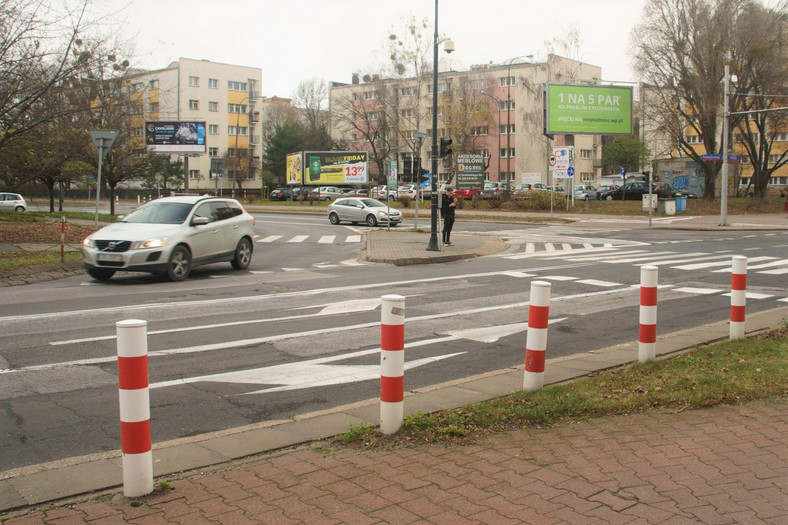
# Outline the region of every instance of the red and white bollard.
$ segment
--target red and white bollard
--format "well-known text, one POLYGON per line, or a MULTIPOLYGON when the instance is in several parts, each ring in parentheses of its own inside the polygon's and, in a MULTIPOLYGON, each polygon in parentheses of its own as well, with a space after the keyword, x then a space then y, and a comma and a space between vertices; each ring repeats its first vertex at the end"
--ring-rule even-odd
POLYGON ((731 308, 730 317, 730 340, 743 339, 745 336, 745 320, 746 298, 747 260, 746 256, 734 256, 732 260, 731 308))
POLYGON ((657 300, 658 267, 652 266, 642 266, 641 271, 640 305, 639 316, 639 352, 638 356, 639 362, 645 362, 654 360, 656 351, 657 300))
POLYGON ((381 399, 380 411, 381 423, 380 428, 382 433, 389 435, 396 433, 401 427, 404 417, 404 325, 405 297, 398 295, 392 295, 381 296, 381 399))
POLYGON ((151 439, 147 347, 147 322, 143 320, 124 320, 116 323, 118 363, 119 398, 124 495, 128 497, 138 497, 151 493, 153 489, 153 469, 151 439))
POLYGON ((60 257, 60 261, 61 263, 65 262, 65 239, 66 225, 66 221, 65 217, 61 217, 61 234, 60 257))
POLYGON ((529 391, 541 389, 544 384, 544 374, 546 355, 546 348, 548 329, 551 283, 543 281, 534 281, 531 283, 528 319, 528 326, 526 344, 525 368, 523 388, 529 391))

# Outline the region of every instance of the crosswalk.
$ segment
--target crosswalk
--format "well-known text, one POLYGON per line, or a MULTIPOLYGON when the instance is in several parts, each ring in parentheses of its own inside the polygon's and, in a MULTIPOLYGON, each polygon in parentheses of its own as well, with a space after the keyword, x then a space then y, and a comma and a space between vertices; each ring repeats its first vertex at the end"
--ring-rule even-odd
POLYGON ((295 235, 291 237, 286 237, 282 235, 271 235, 264 237, 255 239, 256 243, 266 244, 281 243, 300 243, 315 242, 319 244, 354 244, 362 242, 362 235, 358 234, 345 235, 347 236, 327 235, 318 236, 304 235, 295 235))
MULTIPOLYGON (((690 271, 707 269, 713 273, 730 273, 732 255, 738 255, 731 250, 723 250, 715 252, 696 252, 654 251, 643 249, 623 249, 612 246, 603 245, 579 248, 568 247, 559 253, 553 251, 525 252, 503 256, 508 259, 538 258, 542 260, 558 259, 570 262, 594 262, 606 264, 629 264, 639 266, 663 266, 678 270, 690 271)), ((748 257, 748 273, 755 273, 780 276, 788 274, 788 259, 771 256, 748 257)))

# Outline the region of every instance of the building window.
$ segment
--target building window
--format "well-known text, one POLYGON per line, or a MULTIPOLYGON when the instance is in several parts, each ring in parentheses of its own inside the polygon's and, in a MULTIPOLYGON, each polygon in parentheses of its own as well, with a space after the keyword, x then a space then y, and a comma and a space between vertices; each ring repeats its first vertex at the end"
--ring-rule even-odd
POLYGON ((581 172, 580 177, 581 177, 581 181, 588 184, 594 182, 595 178, 593 173, 583 172, 581 172))
POLYGON ((500 157, 504 158, 509 157, 515 157, 515 148, 501 148, 500 151, 500 157))
POLYGON ((159 89, 159 81, 158 79, 154 79, 149 82, 149 89, 154 90, 159 89))
POLYGON ((405 87, 401 88, 401 95, 404 96, 411 96, 417 94, 417 88, 414 86, 408 86, 410 87, 405 87))
POLYGON ((509 101, 499 101, 499 110, 502 111, 506 111, 511 109, 515 109, 515 103, 514 99, 509 101))
POLYGON ((367 91, 363 92, 363 96, 365 100, 374 100, 378 99, 378 93, 377 89, 372 91, 367 91))
POLYGON ((246 82, 228 81, 228 88, 229 90, 246 92, 248 84, 246 82))
POLYGON ((197 169, 193 170, 189 169, 189 179, 192 180, 198 180, 200 177, 200 170, 197 169))
POLYGON ((691 136, 686 136, 686 140, 687 144, 701 144, 702 142, 702 137, 699 135, 689 135, 691 136))
POLYGON ((483 157, 484 158, 488 158, 490 157, 490 153, 488 149, 481 149, 477 152, 480 153, 483 157))
POLYGON ((414 114, 414 110, 412 109, 402 109, 404 110, 400 110, 400 116, 403 118, 413 118, 414 114))
POLYGON ((208 81, 208 87, 211 89, 218 89, 218 79, 209 78, 208 81))
POLYGON ((219 125, 209 124, 208 129, 209 134, 214 135, 218 135, 219 133, 219 125))
POLYGON ((219 155, 218 148, 214 147, 209 147, 208 149, 209 157, 216 157, 219 155))
POLYGON ((135 104, 131 106, 130 110, 131 114, 142 114, 143 112, 142 105, 136 104, 135 104))
POLYGON ((500 87, 504 87, 513 86, 515 85, 515 77, 513 76, 509 76, 505 77, 499 77, 500 87))
POLYGON ((587 159, 593 158, 592 157, 592 150, 584 149, 580 149, 580 158, 587 159))
POLYGON ((144 131, 143 127, 133 127, 131 130, 131 136, 134 137, 141 137, 144 135, 144 131))
POLYGON ((243 104, 228 104, 228 113, 246 114, 247 110, 247 105, 243 104))
MULTIPOLYGON (((438 93, 440 94, 445 93, 447 89, 447 85, 444 83, 443 84, 439 83, 438 86, 438 93)), ((428 93, 432 95, 432 84, 431 84, 429 85, 428 86, 428 93)))
POLYGON ((248 131, 246 127, 240 126, 229 126, 228 129, 228 135, 235 136, 246 136, 248 131))
POLYGON ((508 127, 508 133, 507 132, 507 126, 508 125, 504 124, 503 125, 499 125, 499 134, 509 134, 513 134, 515 131, 515 124, 509 124, 508 127))
POLYGON ((214 112, 218 112, 218 102, 213 101, 209 101, 209 108, 208 106, 209 111, 214 112))
POLYGON ((144 89, 144 84, 140 82, 136 82, 138 83, 132 83, 130 88, 132 92, 142 92, 144 89))
POLYGON ((152 113, 158 113, 159 111, 159 107, 160 107, 158 102, 152 102, 150 103, 149 104, 149 112, 152 113))
POLYGON ((199 110, 199 102, 198 100, 190 99, 189 102, 189 109, 192 110, 199 110))
POLYGON ((489 127, 487 126, 475 126, 477 127, 472 127, 470 130, 471 134, 477 136, 484 135, 488 135, 489 131, 489 127))
POLYGON ((189 76, 189 86, 192 87, 199 87, 199 77, 195 76, 189 76))
POLYGON ((370 122, 371 121, 377 121, 379 118, 379 112, 367 112, 365 115, 366 121, 370 122))

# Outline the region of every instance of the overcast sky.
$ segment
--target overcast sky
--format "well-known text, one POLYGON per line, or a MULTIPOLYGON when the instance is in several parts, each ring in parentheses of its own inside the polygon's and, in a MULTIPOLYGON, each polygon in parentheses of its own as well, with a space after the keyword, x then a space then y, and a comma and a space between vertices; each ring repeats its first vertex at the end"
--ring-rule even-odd
MULTIPOLYGON (((93 0, 95 14, 111 13, 123 37, 134 41, 140 67, 151 69, 163 68, 180 57, 213 61, 261 68, 263 73, 262 95, 291 97, 300 82, 314 78, 327 81, 350 82, 353 72, 377 72, 386 60, 385 46, 390 32, 400 32, 409 16, 429 21, 428 39, 431 44, 434 28, 435 0, 93 0)), ((602 68, 603 80, 636 81, 630 66, 629 36, 633 26, 641 21, 645 0, 439 0, 438 34, 453 39, 456 50, 450 57, 461 64, 505 63, 517 56, 533 55, 538 59, 547 55, 545 41, 552 41, 576 26, 583 41, 579 59, 602 68)))

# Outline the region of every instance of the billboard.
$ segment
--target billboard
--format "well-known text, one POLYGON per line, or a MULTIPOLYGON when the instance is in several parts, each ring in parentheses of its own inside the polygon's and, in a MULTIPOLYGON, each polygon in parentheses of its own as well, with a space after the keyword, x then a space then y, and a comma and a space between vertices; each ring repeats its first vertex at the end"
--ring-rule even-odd
POLYGON ((550 84, 545 88, 544 107, 545 113, 544 132, 551 135, 556 134, 632 134, 632 104, 633 92, 631 87, 607 86, 593 86, 550 84))
POLYGON ((147 149, 152 152, 177 154, 178 153, 206 153, 206 127, 205 122, 185 121, 150 121, 145 123, 145 144, 147 149))
POLYGON ((287 155, 286 166, 288 184, 311 185, 359 184, 368 182, 368 167, 367 152, 331 151, 327 152, 300 152, 287 155))
POLYGON ((483 190, 485 177, 484 172, 484 158, 482 154, 475 154, 461 153, 456 155, 457 179, 457 189, 464 189, 483 190))

